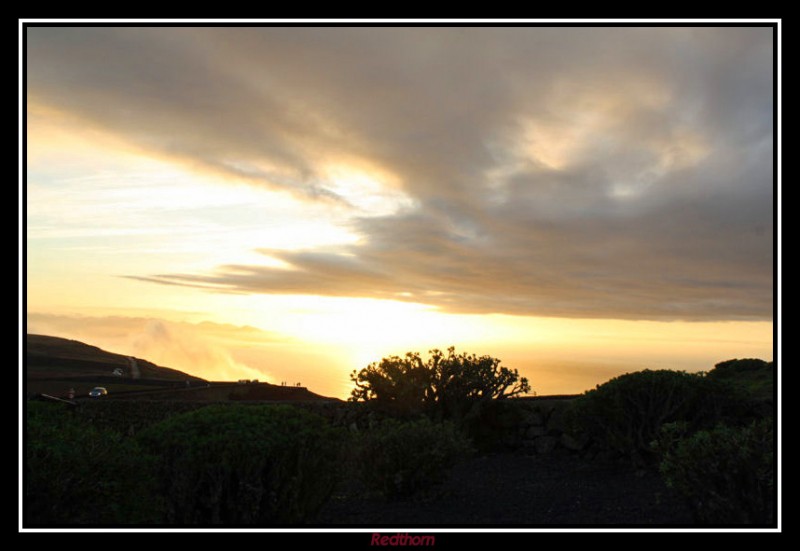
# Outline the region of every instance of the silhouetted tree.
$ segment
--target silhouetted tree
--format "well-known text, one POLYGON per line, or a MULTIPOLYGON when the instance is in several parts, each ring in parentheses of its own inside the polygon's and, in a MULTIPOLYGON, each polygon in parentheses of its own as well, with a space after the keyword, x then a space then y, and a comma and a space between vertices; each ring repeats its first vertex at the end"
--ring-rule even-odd
POLYGON ((404 357, 390 356, 350 375, 355 387, 351 393, 351 400, 373 402, 395 413, 408 414, 427 412, 443 417, 461 417, 477 402, 501 399, 529 392, 530 388, 527 378, 519 376, 518 370, 500 366, 501 361, 493 357, 462 353, 457 355, 453 346, 445 353, 437 349, 430 351, 430 357, 424 362, 419 353, 409 352, 404 357))

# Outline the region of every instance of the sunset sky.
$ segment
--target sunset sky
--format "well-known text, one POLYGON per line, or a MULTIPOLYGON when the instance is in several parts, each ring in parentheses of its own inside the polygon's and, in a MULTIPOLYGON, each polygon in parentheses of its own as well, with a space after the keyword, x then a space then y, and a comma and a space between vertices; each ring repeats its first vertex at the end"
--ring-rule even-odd
POLYGON ((579 393, 622 373, 643 369, 709 370, 718 361, 739 357, 773 358, 774 203, 774 28, 762 27, 134 27, 29 26, 25 31, 26 203, 27 332, 72 338, 216 380, 246 378, 302 384, 321 394, 345 398, 352 386, 348 373, 390 354, 448 348, 495 356, 528 377, 537 394, 579 393))

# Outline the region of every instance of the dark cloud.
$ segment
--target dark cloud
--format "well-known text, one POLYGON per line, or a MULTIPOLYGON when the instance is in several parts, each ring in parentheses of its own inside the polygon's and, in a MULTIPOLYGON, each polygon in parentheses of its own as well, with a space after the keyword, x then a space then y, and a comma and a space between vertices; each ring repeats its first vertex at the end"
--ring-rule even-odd
POLYGON ((62 109, 157 154, 308 197, 341 198, 325 184, 324 161, 340 158, 361 160, 392 175, 414 205, 391 214, 357 219, 352 227, 364 237, 358 245, 334 251, 267 252, 293 266, 293 270, 256 266, 220 266, 211 274, 167 274, 137 278, 239 292, 315 294, 390 298, 435 304, 449 311, 650 319, 772 319, 773 215, 773 31, 769 28, 203 28, 40 28, 27 30, 28 100, 62 109))

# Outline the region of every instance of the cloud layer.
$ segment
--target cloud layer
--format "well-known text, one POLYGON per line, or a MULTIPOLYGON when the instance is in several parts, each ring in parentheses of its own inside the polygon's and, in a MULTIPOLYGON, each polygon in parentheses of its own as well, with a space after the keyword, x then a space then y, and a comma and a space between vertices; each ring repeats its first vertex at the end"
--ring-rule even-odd
POLYGON ((52 107, 158 156, 235 179, 352 209, 351 228, 362 237, 358 244, 328 250, 262 251, 290 265, 290 270, 260 265, 219 266, 202 273, 131 274, 139 279, 237 292, 372 297, 421 302, 455 312, 494 312, 531 315, 641 319, 771 319, 773 294, 773 31, 769 28, 365 28, 31 28, 27 30, 27 93, 29 104, 52 107), (358 174, 369 185, 347 183, 358 174))

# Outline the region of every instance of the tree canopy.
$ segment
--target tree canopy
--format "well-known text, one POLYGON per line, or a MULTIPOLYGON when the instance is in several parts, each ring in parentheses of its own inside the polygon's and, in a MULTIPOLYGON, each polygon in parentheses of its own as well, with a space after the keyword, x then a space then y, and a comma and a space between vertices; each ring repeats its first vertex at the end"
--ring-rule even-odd
POLYGON ((501 362, 498 358, 456 352, 453 346, 445 353, 438 349, 430 350, 428 359, 424 361, 419 353, 409 352, 403 357, 394 356, 386 357, 351 375, 355 387, 351 393, 351 400, 375 402, 399 413, 415 413, 434 410, 447 417, 458 415, 472 402, 506 398, 529 392, 530 388, 527 378, 519 376, 518 370, 500 366, 501 362))

